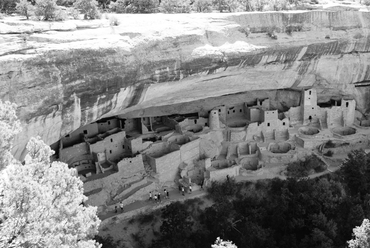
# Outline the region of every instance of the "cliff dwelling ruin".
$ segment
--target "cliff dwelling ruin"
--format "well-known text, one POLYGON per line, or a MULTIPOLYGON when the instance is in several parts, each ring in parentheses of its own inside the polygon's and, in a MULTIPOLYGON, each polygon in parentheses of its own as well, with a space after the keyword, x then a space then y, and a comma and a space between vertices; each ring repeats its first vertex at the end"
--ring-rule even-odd
POLYGON ((268 98, 245 102, 231 106, 216 106, 209 110, 195 113, 129 118, 118 116, 103 119, 79 128, 61 139, 51 147, 56 151, 54 159, 62 161, 77 169, 79 176, 84 183, 85 194, 89 197, 89 204, 101 206, 118 199, 124 199, 124 202, 129 203, 146 195, 160 185, 173 186, 177 184, 187 187, 191 184, 196 188, 201 184, 207 185, 211 180, 222 180, 228 177, 242 177, 255 170, 265 167, 284 164, 302 159, 311 154, 313 149, 317 148, 324 154, 328 152, 340 154, 355 148, 367 148, 370 133, 367 120, 355 118, 356 101, 346 96, 322 104, 317 102, 317 93, 315 87, 301 91, 301 101, 299 106, 287 108, 283 111, 273 108, 268 98))

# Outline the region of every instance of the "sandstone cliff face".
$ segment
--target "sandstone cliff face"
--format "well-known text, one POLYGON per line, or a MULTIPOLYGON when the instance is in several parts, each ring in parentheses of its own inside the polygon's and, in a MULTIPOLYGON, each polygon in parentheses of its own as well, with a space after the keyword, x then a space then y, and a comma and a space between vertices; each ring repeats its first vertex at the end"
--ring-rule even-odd
POLYGON ((359 11, 300 11, 291 12, 216 14, 150 15, 117 15, 121 26, 109 26, 109 20, 99 20, 94 22, 72 21, 56 24, 42 24, 30 21, 4 20, 0 24, 0 99, 17 103, 19 115, 23 125, 23 132, 18 135, 14 149, 16 157, 23 157, 25 144, 31 136, 40 135, 49 145, 78 127, 103 117, 118 115, 131 117, 136 116, 177 113, 208 108, 214 103, 222 102, 233 93, 241 103, 264 94, 274 99, 277 107, 295 106, 299 100, 292 89, 300 89, 313 86, 318 88, 319 99, 337 95, 353 95, 361 112, 366 113, 369 109, 370 56, 370 40, 369 35, 370 13, 359 11), (272 39, 266 34, 273 30, 277 33, 278 40, 272 39), (205 99, 210 99, 210 103, 205 105, 205 99), (247 37, 247 28, 252 32, 247 37))

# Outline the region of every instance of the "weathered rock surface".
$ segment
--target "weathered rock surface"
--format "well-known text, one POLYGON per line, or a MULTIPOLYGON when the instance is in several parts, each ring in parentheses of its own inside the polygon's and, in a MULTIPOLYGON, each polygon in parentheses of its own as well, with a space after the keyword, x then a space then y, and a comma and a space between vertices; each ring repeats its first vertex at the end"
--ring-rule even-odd
POLYGON ((131 117, 136 116, 176 113, 211 108, 212 103, 227 101, 246 102, 260 96, 267 96, 274 99, 277 107, 295 106, 299 100, 293 90, 316 86, 320 98, 324 100, 332 95, 352 95, 356 99, 359 111, 365 113, 369 110, 370 54, 370 13, 362 11, 340 11, 319 10, 313 11, 220 14, 144 15, 116 15, 121 24, 117 26, 109 26, 109 20, 99 20, 92 23, 81 21, 71 21, 55 24, 15 20, 0 20, 0 99, 17 103, 19 115, 23 125, 23 132, 17 136, 14 153, 17 157, 23 157, 25 144, 31 136, 39 135, 50 145, 62 136, 83 125, 103 117, 118 115, 131 117), (278 40, 272 39, 266 33, 276 29, 278 40), (210 103, 204 105, 205 99, 210 99, 210 103), (252 32, 246 35, 248 29, 252 32))

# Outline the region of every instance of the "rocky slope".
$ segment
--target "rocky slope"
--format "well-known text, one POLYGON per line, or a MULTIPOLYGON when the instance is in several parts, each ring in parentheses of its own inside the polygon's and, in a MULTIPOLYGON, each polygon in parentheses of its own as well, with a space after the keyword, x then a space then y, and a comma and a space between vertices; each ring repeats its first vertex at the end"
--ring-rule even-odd
POLYGON ((294 90, 315 86, 319 89, 319 99, 325 101, 333 95, 352 95, 356 100, 360 111, 365 113, 369 110, 370 54, 370 13, 365 11, 348 11, 317 10, 310 11, 218 14, 193 14, 171 15, 158 14, 146 15, 116 15, 120 22, 120 26, 110 26, 107 19, 92 22, 84 21, 67 21, 63 23, 44 23, 20 20, 16 17, 0 20, 0 99, 17 103, 19 115, 23 125, 23 132, 18 135, 14 149, 16 157, 23 157, 25 144, 30 136, 39 135, 49 144, 82 125, 111 115, 137 116, 175 113, 210 108, 212 104, 205 104, 207 99, 216 105, 234 97, 241 102, 264 96, 274 98, 278 104, 288 107, 297 104, 297 95, 294 90), (272 39, 267 33, 276 32, 277 39, 272 39))

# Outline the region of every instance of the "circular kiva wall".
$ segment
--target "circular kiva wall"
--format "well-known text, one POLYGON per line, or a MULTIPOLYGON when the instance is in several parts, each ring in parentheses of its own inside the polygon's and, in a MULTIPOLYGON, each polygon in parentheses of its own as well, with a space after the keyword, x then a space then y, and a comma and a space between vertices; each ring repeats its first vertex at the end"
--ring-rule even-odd
POLYGON ((318 128, 312 127, 303 127, 299 128, 299 133, 304 135, 311 136, 312 136, 319 133, 320 132, 318 128))
POLYGON ((231 166, 231 162, 228 162, 230 161, 223 159, 225 160, 215 160, 211 162, 211 166, 217 169, 220 169, 227 168, 231 166))
POLYGON ((335 127, 337 128, 333 128, 332 131, 335 135, 336 134, 343 136, 352 135, 356 133, 356 129, 355 129, 351 127, 335 127))
POLYGON ((201 132, 203 129, 204 128, 200 125, 196 124, 195 125, 191 125, 186 127, 185 129, 188 131, 195 133, 201 132))
POLYGON ((258 158, 243 158, 240 162, 240 163, 244 169, 251 170, 256 170, 258 167, 258 158))
POLYGON ((290 151, 291 149, 291 144, 290 144, 286 142, 283 142, 279 143, 271 143, 270 147, 269 148, 270 152, 275 153, 286 153, 290 151))
POLYGON ((370 120, 361 120, 360 122, 360 126, 365 127, 370 127, 370 120))

